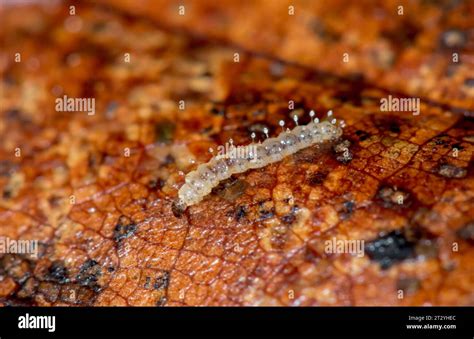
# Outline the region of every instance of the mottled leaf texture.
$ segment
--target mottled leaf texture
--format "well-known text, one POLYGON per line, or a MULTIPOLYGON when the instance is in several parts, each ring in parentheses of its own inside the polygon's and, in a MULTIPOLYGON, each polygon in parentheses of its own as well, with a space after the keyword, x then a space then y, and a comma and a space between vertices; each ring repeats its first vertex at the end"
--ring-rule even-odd
POLYGON ((295 17, 289 17, 286 1, 187 1, 186 16, 180 17, 174 1, 140 2, 110 1, 110 5, 79 4, 73 17, 66 5, 25 5, 20 9, 8 6, 1 9, 0 174, 0 237, 39 240, 39 257, 13 253, 0 254, 0 305, 147 305, 166 306, 195 305, 474 305, 473 261, 474 183, 472 160, 474 145, 472 50, 472 2, 435 5, 424 1, 409 2, 402 19, 388 13, 398 4, 391 1, 369 7, 386 21, 367 20, 368 2, 350 2, 350 10, 338 11, 346 2, 295 2, 295 17), (310 108, 320 115, 332 108, 336 118, 347 121, 342 138, 334 144, 310 147, 269 166, 239 174, 217 186, 211 194, 176 218, 171 206, 186 173, 212 157, 208 150, 232 140, 237 145, 250 143, 252 131, 262 141, 265 126, 272 137, 281 132, 280 119, 294 127, 288 106, 291 99, 301 112, 300 123, 308 123, 310 108), (422 98, 420 114, 380 111, 380 99, 401 93, 422 98), (95 113, 56 111, 55 99, 64 97, 95 98, 95 113), (335 239, 364 241, 362 256, 345 253, 329 253, 324 246, 335 239), (444 57, 454 49, 463 54, 462 63, 451 67, 444 57), (353 31, 343 33, 339 20, 350 20, 353 31), (340 64, 346 46, 354 63, 340 64), (21 62, 15 62, 15 53, 21 53, 21 62))

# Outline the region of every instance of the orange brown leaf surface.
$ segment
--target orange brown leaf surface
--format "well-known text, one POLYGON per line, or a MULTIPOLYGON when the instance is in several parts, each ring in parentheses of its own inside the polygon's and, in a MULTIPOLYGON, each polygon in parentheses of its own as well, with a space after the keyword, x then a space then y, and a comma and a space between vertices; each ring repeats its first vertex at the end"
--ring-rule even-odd
MULTIPOLYGON (((474 147, 474 121, 443 103, 422 101, 421 114, 380 112, 380 99, 390 92, 352 77, 341 78, 240 50, 240 63, 232 62, 236 48, 155 26, 152 22, 99 6, 81 5, 73 17, 64 6, 24 6, 19 19, 17 8, 2 8, 0 67, 2 78, 0 98, 0 236, 16 239, 36 239, 41 243, 38 259, 19 254, 0 254, 0 305, 131 305, 474 305, 472 266, 473 262, 474 182, 472 162, 474 147), (211 157, 208 151, 232 138, 237 145, 250 143, 253 130, 261 140, 265 126, 273 137, 280 132, 279 120, 291 121, 288 100, 294 100, 297 108, 322 112, 331 109, 348 124, 341 139, 335 144, 311 147, 264 168, 242 173, 219 185, 204 201, 191 207, 179 218, 172 213, 172 203, 186 173, 211 157), (63 96, 96 98, 95 114, 55 111, 55 99, 63 96), (327 252, 324 244, 332 239, 365 240, 365 256, 327 252), (15 63, 13 55, 20 50, 22 61, 15 63), (131 63, 124 62, 124 53, 130 53, 131 63), (186 107, 180 111, 178 101, 184 100, 186 107)), ((302 115, 302 124, 310 119, 302 115)))

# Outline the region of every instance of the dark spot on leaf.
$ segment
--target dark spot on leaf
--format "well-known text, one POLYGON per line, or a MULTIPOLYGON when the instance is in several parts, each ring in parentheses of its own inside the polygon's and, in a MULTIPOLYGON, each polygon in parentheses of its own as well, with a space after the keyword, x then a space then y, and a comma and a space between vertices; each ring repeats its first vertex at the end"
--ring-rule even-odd
POLYGON ((212 107, 210 111, 213 115, 221 116, 225 116, 225 112, 226 114, 225 108, 212 107))
POLYGON ((446 135, 440 135, 434 139, 434 143, 437 145, 449 146, 450 143, 448 139, 449 137, 446 135))
POLYGON ((347 90, 341 91, 335 94, 334 98, 344 103, 349 104, 356 106, 361 106, 362 104, 362 93, 354 88, 350 91, 347 90))
POLYGON ((386 30, 382 32, 382 36, 391 42, 394 47, 411 46, 420 32, 419 28, 409 20, 403 20, 400 24, 396 29, 390 30, 386 30))
POLYGON ((10 199, 12 196, 12 192, 10 190, 6 189, 4 191, 3 189, 2 196, 5 199, 10 199))
POLYGON ((366 243, 365 247, 365 251, 371 259, 379 263, 382 269, 386 269, 396 263, 409 258, 413 258, 415 253, 414 248, 415 244, 407 240, 403 232, 396 230, 380 237, 370 242, 366 243))
POLYGON ((359 141, 363 141, 369 138, 370 136, 370 134, 366 132, 361 130, 357 130, 356 132, 355 130, 355 134, 359 137, 359 141))
POLYGON ((245 206, 237 206, 235 213, 235 218, 238 222, 239 221, 246 216, 247 212, 245 206))
POLYGON ((102 273, 101 268, 97 261, 89 259, 80 267, 80 271, 76 278, 78 284, 92 288, 96 292, 100 291, 100 287, 98 283, 98 280, 102 273))
POLYGON ((48 273, 48 280, 49 280, 62 284, 67 283, 69 280, 69 274, 68 269, 67 269, 62 261, 57 260, 53 262, 49 268, 48 273))
POLYGON ((144 286, 145 289, 150 289, 150 287, 151 277, 147 276, 149 277, 146 277, 146 280, 144 286))
POLYGON ((114 232, 114 240, 117 242, 123 241, 121 240, 128 238, 133 235, 137 228, 137 225, 130 220, 125 216, 122 215, 119 219, 119 220, 115 227, 114 232))
POLYGON ((166 156, 163 164, 161 165, 167 165, 174 164, 176 160, 175 159, 171 154, 167 154, 167 156, 166 156))
POLYGON ((159 178, 155 179, 153 179, 148 182, 148 187, 151 189, 156 189, 156 188, 160 189, 164 187, 165 183, 165 181, 163 179, 159 178))
POLYGON ((259 216, 258 220, 260 221, 268 219, 273 217, 274 215, 274 213, 273 209, 269 210, 261 209, 263 210, 259 210, 259 216))
POLYGON ((168 286, 169 286, 170 274, 168 271, 165 271, 162 275, 155 280, 153 288, 156 290, 167 290, 168 286))
POLYGON ((354 202, 352 201, 347 201, 342 204, 342 209, 339 210, 339 215, 342 220, 346 220, 350 218, 352 215, 354 211, 356 206, 354 202))
POLYGON ((322 184, 326 178, 328 174, 327 172, 317 172, 315 173, 310 173, 308 178, 307 181, 309 184, 309 185, 313 186, 322 184))
POLYGON ((461 239, 466 240, 472 243, 474 243, 474 221, 470 221, 472 222, 469 222, 459 229, 457 230, 457 234, 461 239))
POLYGON ((291 225, 296 219, 296 217, 294 213, 290 213, 281 217, 282 222, 288 225, 291 225))

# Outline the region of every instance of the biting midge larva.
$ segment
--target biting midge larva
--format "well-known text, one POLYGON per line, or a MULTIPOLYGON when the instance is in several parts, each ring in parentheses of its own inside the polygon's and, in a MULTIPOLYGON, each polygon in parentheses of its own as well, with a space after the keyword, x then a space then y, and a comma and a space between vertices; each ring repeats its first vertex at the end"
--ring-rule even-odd
MULTIPOLYGON (((173 209, 179 214, 184 211, 187 207, 200 202, 221 181, 229 178, 233 174, 242 173, 250 169, 260 168, 272 163, 280 161, 285 157, 295 153, 302 149, 313 145, 335 140, 339 138, 342 134, 342 129, 345 125, 341 120, 338 125, 336 119, 332 118, 332 110, 327 113, 328 120, 321 122, 316 118, 306 125, 301 126, 297 126, 292 130, 288 130, 284 131, 274 138, 268 138, 262 143, 246 145, 250 151, 245 157, 224 157, 214 156, 209 162, 199 165, 196 170, 189 172, 185 178, 185 182, 178 192, 178 198, 174 203, 173 209)), ((314 111, 311 111, 309 116, 314 117, 314 111)), ((295 114, 294 119, 297 125, 298 119, 295 114)), ((283 127, 284 123, 281 121, 279 125, 283 127)))

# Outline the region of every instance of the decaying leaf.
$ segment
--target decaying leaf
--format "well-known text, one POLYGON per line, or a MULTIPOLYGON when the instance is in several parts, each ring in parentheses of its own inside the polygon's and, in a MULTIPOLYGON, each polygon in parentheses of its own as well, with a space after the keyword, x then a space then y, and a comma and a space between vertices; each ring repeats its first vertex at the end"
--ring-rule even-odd
MULTIPOLYGON (((31 5, 23 7, 20 19, 13 8, 2 9, 0 68, 3 76, 0 97, 0 237, 11 239, 38 240, 37 255, 0 253, 0 305, 385 305, 470 305, 474 304, 472 228, 474 217, 474 180, 472 168, 474 121, 460 110, 472 109, 472 98, 454 91, 442 98, 422 76, 420 87, 407 88, 414 95, 423 94, 432 100, 422 101, 420 115, 404 112, 380 112, 380 101, 392 92, 345 73, 338 77, 237 49, 241 60, 234 63, 235 47, 193 37, 102 6, 80 5, 77 17, 71 17, 64 6, 43 7, 31 5), (279 120, 290 123, 289 101, 302 110, 301 123, 308 123, 310 108, 321 114, 330 109, 347 124, 339 144, 320 148, 311 147, 264 168, 240 174, 176 218, 171 208, 185 173, 212 157, 208 150, 226 143, 231 137, 237 145, 251 143, 250 132, 262 139, 261 126, 267 127, 272 137, 280 132, 279 120), (95 98, 95 113, 56 111, 55 101, 62 96, 95 98), (356 241, 363 253, 337 252, 338 240, 356 241), (12 57, 20 50, 21 62, 12 57)), ((342 36, 332 24, 306 23, 328 45, 342 36)), ((397 68, 384 74, 383 85, 400 91, 400 77, 392 78, 409 64, 398 50, 397 68)), ((289 49, 274 53, 279 46, 269 46, 268 54, 292 61, 299 55, 289 49)), ((392 62, 390 57, 378 55, 374 46, 379 68, 392 62)), ((257 40, 248 40, 250 51, 266 47, 257 40)), ((387 39, 400 48, 404 45, 387 32, 387 39)), ((368 80, 377 80, 379 73, 368 73, 368 80)), ((315 66, 309 59, 301 57, 305 66, 315 66)), ((208 34, 205 19, 199 33, 208 34)), ((441 86, 453 87, 460 78, 441 86)), ((414 39, 409 31, 403 39, 414 39)))

